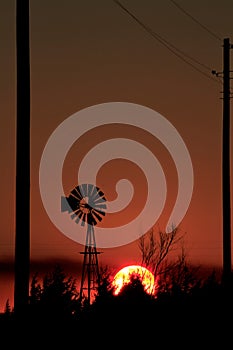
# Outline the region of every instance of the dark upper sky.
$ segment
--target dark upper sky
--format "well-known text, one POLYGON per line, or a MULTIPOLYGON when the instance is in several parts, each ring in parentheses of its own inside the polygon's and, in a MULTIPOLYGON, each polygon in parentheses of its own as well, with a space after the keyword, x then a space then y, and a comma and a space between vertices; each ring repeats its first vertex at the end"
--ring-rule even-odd
MULTIPOLYGON (((78 259, 81 246, 65 236, 53 225, 44 209, 39 192, 39 165, 43 150, 50 135, 65 119, 82 109, 99 103, 119 101, 139 104, 157 111, 170 121, 182 137, 190 153, 194 171, 194 190, 190 206, 181 224, 181 230, 186 233, 188 257, 195 263, 222 264, 221 165, 221 127, 222 115, 221 84, 213 80, 211 69, 222 70, 222 39, 228 37, 233 40, 233 28, 232 24, 233 2, 229 0, 217 1, 176 1, 190 16, 181 11, 171 0, 121 1, 151 32, 146 31, 142 26, 113 1, 77 1, 33 0, 31 4, 31 116, 31 253, 32 259, 65 258, 78 259), (192 65, 186 63, 159 41, 165 39, 175 53, 180 55, 180 50, 188 54, 182 57, 192 65), (202 26, 193 20, 191 16, 200 22, 202 26), (187 55, 196 60, 190 62, 187 55)), ((0 82, 1 96, 0 160, 1 164, 1 224, 0 256, 4 259, 12 258, 14 253, 15 139, 16 103, 15 76, 15 1, 3 0, 0 5, 1 78, 0 82)), ((169 156, 160 143, 142 132, 135 133, 133 129, 120 127, 112 130, 103 127, 82 139, 81 148, 77 141, 64 162, 64 188, 68 191, 76 186, 77 166, 86 149, 109 137, 135 137, 153 151, 164 167, 168 185, 168 199, 163 216, 155 224, 162 228, 174 203, 177 187, 176 173, 169 156)), ((132 210, 140 210, 140 202, 145 192, 142 175, 138 169, 130 170, 130 164, 117 161, 110 164, 103 169, 100 177, 106 196, 114 196, 114 182, 121 176, 131 176, 136 188, 135 204, 120 216, 112 217, 114 223, 122 222, 136 213, 132 210)), ((122 265, 139 261, 137 241, 114 249, 106 249, 101 257, 112 264, 122 265)))

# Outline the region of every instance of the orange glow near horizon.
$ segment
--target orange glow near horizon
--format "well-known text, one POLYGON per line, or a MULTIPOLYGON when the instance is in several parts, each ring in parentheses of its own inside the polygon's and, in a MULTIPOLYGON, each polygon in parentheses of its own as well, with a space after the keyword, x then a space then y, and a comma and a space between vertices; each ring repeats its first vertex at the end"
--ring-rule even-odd
POLYGON ((128 284, 132 275, 138 275, 141 279, 146 292, 149 294, 154 294, 155 292, 155 281, 154 276, 151 271, 150 271, 146 268, 139 265, 128 265, 130 266, 126 266, 117 272, 115 275, 112 283, 115 288, 114 294, 117 295, 120 291, 124 285, 128 284))

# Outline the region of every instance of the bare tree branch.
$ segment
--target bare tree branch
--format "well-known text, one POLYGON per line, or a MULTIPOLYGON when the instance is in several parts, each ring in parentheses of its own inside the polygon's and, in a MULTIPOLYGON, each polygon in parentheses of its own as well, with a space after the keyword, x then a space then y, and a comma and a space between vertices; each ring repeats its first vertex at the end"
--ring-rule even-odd
POLYGON ((177 249, 178 246, 182 245, 184 236, 180 234, 179 228, 174 227, 170 233, 166 232, 158 231, 156 234, 153 227, 146 235, 139 237, 139 247, 141 254, 142 259, 141 261, 141 265, 146 267, 150 267, 155 276, 157 276, 170 270, 171 266, 165 261, 171 251, 177 249))

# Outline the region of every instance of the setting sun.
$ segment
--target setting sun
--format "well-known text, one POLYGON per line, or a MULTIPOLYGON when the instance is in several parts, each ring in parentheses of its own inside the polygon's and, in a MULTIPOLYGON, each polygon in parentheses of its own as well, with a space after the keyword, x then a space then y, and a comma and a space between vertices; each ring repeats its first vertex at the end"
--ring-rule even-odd
POLYGON ((115 275, 112 283, 115 288, 115 293, 113 294, 117 295, 125 284, 128 284, 132 275, 138 275, 141 279, 146 292, 149 294, 154 294, 155 288, 155 281, 154 276, 151 271, 150 271, 146 268, 139 265, 131 265, 125 267, 118 271, 115 275))

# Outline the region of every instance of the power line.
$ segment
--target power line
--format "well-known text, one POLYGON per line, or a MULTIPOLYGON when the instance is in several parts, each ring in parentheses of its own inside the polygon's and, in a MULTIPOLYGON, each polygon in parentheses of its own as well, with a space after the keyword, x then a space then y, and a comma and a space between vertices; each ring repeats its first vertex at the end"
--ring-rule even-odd
POLYGON ((174 0, 170 0, 171 3, 175 6, 182 12, 191 19, 203 29, 216 39, 222 41, 222 40, 217 34, 212 31, 206 26, 204 25, 192 15, 188 12, 180 5, 175 1, 174 0))
POLYGON ((204 72, 193 64, 183 57, 184 56, 208 70, 211 71, 211 69, 207 66, 188 55, 169 42, 160 35, 153 31, 150 27, 146 25, 140 20, 130 11, 117 0, 113 0, 115 3, 129 15, 145 30, 155 39, 158 41, 170 51, 184 62, 203 75, 209 79, 219 83, 219 80, 216 79, 204 72))
POLYGON ((178 48, 174 45, 166 40, 166 39, 162 37, 158 34, 156 34, 158 38, 160 38, 165 43, 172 48, 182 55, 189 59, 195 63, 201 66, 205 69, 210 72, 211 70, 211 68, 210 67, 206 65, 194 58, 189 55, 182 50, 178 48))

